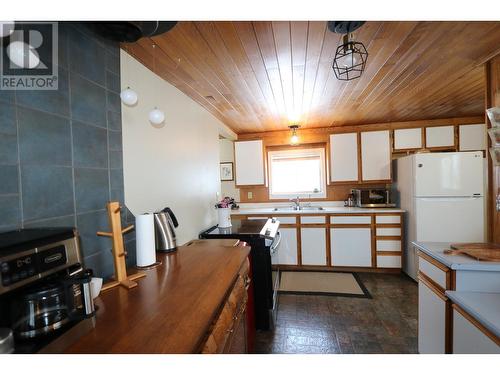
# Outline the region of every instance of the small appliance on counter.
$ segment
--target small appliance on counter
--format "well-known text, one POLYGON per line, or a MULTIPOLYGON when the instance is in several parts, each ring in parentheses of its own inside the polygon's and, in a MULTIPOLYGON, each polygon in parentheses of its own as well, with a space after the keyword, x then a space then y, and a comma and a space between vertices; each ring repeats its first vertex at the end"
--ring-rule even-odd
POLYGON ((179 224, 172 210, 168 206, 161 211, 154 213, 155 236, 156 250, 160 252, 172 252, 177 250, 176 236, 175 231, 179 224))
POLYGON ((365 189, 352 189, 351 191, 353 202, 353 206, 364 208, 387 208, 396 207, 396 203, 391 203, 390 198, 390 190, 382 188, 378 189, 373 189, 367 188, 365 189))
POLYGON ((276 319, 278 301, 277 294, 277 288, 273 285, 273 281, 271 263, 271 256, 278 251, 281 236, 279 230, 280 222, 275 218, 271 219, 267 219, 245 220, 233 219, 231 228, 223 228, 215 226, 200 234, 200 239, 238 239, 247 243, 251 248, 251 265, 253 280, 255 324, 256 328, 260 330, 270 330, 274 328, 274 323, 276 319))
POLYGON ((58 338, 78 323, 96 315, 91 292, 92 271, 83 268, 77 233, 73 228, 41 228, 39 229, 23 229, 0 234, 0 325, 2 350, 8 351, 14 339, 14 353, 37 353, 58 338))

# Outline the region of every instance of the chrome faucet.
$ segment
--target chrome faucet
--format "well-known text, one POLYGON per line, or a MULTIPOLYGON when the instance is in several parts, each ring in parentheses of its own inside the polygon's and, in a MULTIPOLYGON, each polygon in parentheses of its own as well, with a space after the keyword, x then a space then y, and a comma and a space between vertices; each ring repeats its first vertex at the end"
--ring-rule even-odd
POLYGON ((300 200, 298 195, 295 199, 290 199, 290 201, 294 203, 294 207, 293 205, 294 210, 300 210, 300 200))

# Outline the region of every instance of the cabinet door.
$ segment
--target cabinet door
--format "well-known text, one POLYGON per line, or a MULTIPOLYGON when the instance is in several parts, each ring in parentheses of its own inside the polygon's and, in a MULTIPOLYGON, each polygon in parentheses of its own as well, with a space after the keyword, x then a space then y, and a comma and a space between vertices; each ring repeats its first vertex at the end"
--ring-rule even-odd
POLYGON ((426 127, 426 148, 441 147, 452 147, 455 145, 454 132, 454 126, 441 126, 437 127, 426 127))
POLYGON ((390 134, 388 130, 383 131, 361 132, 362 180, 365 181, 372 181, 391 180, 391 161, 390 138, 390 134))
POLYGON ((486 133, 485 124, 476 124, 472 125, 459 125, 459 151, 469 151, 486 150, 486 133))
POLYGON ((274 261, 278 264, 285 265, 297 265, 297 228, 280 228, 280 231, 282 238, 278 249, 277 256, 274 261))
POLYGON ((417 149, 422 147, 422 128, 414 128, 412 129, 398 129, 394 131, 394 149, 396 150, 413 149, 417 149))
POLYGON ((326 228, 301 228, 301 247, 302 265, 326 265, 326 228))
POLYGON ((344 134, 334 134, 330 135, 330 180, 334 182, 358 181, 358 150, 357 133, 348 133, 344 134))
POLYGON ((500 346, 496 344, 496 343, 462 315, 461 313, 454 309, 453 314, 453 354, 500 354, 500 346))
POLYGON ((446 302, 425 284, 419 279, 418 290, 418 350, 420 354, 445 354, 445 335, 446 313, 446 302))
POLYGON ((261 185, 265 184, 264 177, 263 144, 262 140, 256 140, 254 141, 238 141, 234 143, 235 147, 235 169, 236 185, 261 185))
POLYGON ((371 232, 370 228, 331 228, 331 260, 333 266, 372 267, 371 248, 371 232))

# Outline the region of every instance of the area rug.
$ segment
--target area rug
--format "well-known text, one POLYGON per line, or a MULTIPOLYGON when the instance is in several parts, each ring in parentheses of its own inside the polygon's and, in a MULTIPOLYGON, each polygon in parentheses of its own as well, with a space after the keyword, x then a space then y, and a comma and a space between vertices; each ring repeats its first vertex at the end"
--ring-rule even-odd
POLYGON ((279 293, 284 294, 299 294, 322 295, 341 296, 363 298, 371 298, 370 294, 361 281, 356 273, 344 272, 325 272, 293 271, 283 271, 280 275, 280 282, 279 293))

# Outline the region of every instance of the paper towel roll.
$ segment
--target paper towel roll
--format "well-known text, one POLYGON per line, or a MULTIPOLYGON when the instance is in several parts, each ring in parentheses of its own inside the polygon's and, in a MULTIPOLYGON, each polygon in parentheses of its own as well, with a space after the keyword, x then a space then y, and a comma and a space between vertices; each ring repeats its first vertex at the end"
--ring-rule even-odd
POLYGON ((154 214, 144 214, 136 216, 136 235, 137 267, 146 267, 152 265, 156 262, 155 245, 154 218, 154 214))

